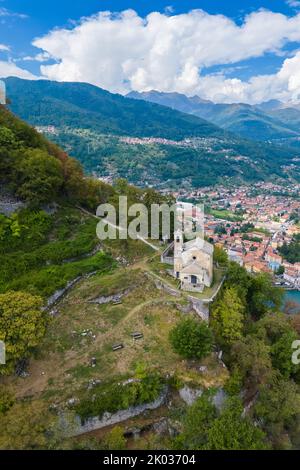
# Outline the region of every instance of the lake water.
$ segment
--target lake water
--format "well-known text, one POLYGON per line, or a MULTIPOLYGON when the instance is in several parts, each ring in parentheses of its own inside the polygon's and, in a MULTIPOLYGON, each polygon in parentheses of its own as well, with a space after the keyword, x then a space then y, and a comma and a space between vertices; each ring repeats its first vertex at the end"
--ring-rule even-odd
POLYGON ((285 294, 285 299, 286 301, 290 301, 298 303, 300 306, 300 291, 286 291, 285 294))

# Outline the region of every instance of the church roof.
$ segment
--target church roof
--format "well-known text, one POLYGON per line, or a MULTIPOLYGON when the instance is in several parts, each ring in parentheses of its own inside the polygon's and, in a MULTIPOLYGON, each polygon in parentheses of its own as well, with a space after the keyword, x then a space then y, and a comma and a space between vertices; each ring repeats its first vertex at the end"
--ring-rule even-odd
POLYGON ((205 271, 206 271, 196 260, 191 262, 181 270, 182 273, 187 274, 202 274, 204 270, 205 271))
POLYGON ((186 251, 195 248, 204 252, 212 256, 214 249, 213 245, 201 238, 197 237, 194 239, 184 243, 183 245, 184 251, 186 251))

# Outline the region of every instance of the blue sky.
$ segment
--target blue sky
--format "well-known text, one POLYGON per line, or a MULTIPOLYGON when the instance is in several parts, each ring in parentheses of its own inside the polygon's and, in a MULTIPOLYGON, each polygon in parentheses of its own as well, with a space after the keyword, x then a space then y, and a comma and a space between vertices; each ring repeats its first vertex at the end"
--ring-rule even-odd
POLYGON ((50 79, 87 81, 116 92, 124 93, 133 89, 141 91, 154 87, 163 91, 177 91, 189 94, 199 94, 215 101, 245 101, 252 102, 275 97, 288 101, 300 97, 300 75, 300 52, 300 1, 295 0, 274 0, 270 1, 180 0, 159 1, 139 0, 114 1, 106 0, 0 0, 0 76, 11 74, 28 78, 32 75, 50 79), (99 11, 122 12, 129 9, 135 10, 137 19, 125 17, 110 17, 109 26, 104 18, 92 19, 99 11), (142 40, 143 48, 134 43, 134 38, 129 41, 130 31, 134 31, 137 27, 136 38, 142 40), (169 17, 178 17, 178 30, 183 29, 181 33, 175 32, 169 17), (205 17, 191 14, 196 8, 205 11, 205 17), (117 20, 121 38, 117 41, 114 26, 117 20), (273 15, 259 15, 262 9, 269 10, 273 15), (148 15, 152 17, 147 26, 141 24, 148 15), (232 42, 241 42, 241 50, 232 46, 232 42), (266 75, 270 77, 267 90, 263 79, 266 75), (263 27, 272 36, 272 41, 264 34, 263 27), (219 21, 216 15, 224 15, 226 21, 219 21), (95 38, 95 47, 90 47, 93 33, 95 38), (247 26, 249 14, 255 15, 247 26), (191 51, 193 45, 197 51, 194 57, 191 51), (93 63, 97 63, 97 73, 93 70, 93 63), (109 52, 100 49, 104 43, 109 52), (154 12, 160 12, 161 16, 151 16, 154 12), (76 34, 65 34, 65 29, 76 34), (86 51, 77 51, 86 45, 86 51), (42 38, 39 42, 32 43, 37 38, 42 38), (260 47, 259 42, 266 43, 264 47, 260 47), (57 29, 56 35, 50 32, 57 29), (176 54, 180 59, 174 61, 176 54), (256 27, 257 39, 255 44, 256 27))

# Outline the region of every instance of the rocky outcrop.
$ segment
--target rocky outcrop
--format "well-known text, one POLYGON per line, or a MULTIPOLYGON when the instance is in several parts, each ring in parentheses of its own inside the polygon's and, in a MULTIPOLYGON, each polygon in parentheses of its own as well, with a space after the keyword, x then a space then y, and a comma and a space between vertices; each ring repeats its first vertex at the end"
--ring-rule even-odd
POLYGON ((88 419, 82 424, 80 417, 76 415, 74 422, 70 428, 72 429, 71 434, 73 436, 79 435, 109 426, 117 424, 139 415, 143 413, 148 410, 153 410, 158 408, 163 405, 166 399, 168 390, 166 386, 161 394, 155 401, 132 407, 125 410, 121 410, 115 413, 111 413, 105 412, 101 418, 97 417, 93 417, 88 419))
POLYGON ((125 290, 120 292, 116 294, 107 296, 101 296, 94 299, 89 300, 88 302, 91 303, 99 304, 100 305, 109 303, 120 302, 123 297, 129 294, 131 289, 127 289, 125 290))
POLYGON ((181 398, 186 404, 190 406, 191 405, 195 402, 197 398, 201 396, 203 394, 203 390, 201 389, 197 389, 191 388, 186 385, 178 391, 181 398))
POLYGON ((212 400, 213 403, 219 412, 220 412, 223 410, 227 397, 227 395, 223 388, 219 388, 221 389, 218 389, 212 400))
POLYGON ((201 319, 205 321, 209 321, 209 306, 201 300, 191 296, 188 296, 188 299, 191 301, 193 309, 200 317, 201 319))
POLYGON ((58 290, 48 298, 47 303, 47 307, 45 308, 48 308, 52 306, 66 294, 77 282, 83 278, 83 276, 80 276, 68 282, 65 288, 60 289, 58 290))

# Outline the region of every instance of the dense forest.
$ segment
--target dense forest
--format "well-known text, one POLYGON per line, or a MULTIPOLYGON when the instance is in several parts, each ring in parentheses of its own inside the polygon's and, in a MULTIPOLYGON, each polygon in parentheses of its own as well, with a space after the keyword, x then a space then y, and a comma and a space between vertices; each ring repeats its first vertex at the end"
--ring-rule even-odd
POLYGON ((104 134, 139 136, 144 137, 149 136, 182 139, 186 137, 196 136, 200 137, 217 136, 221 137, 227 135, 224 131, 205 120, 169 109, 163 106, 128 99, 118 94, 114 94, 87 83, 62 83, 44 80, 36 81, 24 80, 16 78, 10 78, 5 80, 8 96, 11 102, 11 108, 18 116, 35 125, 45 125, 66 126, 73 128, 81 128, 83 122, 85 128, 104 134))

